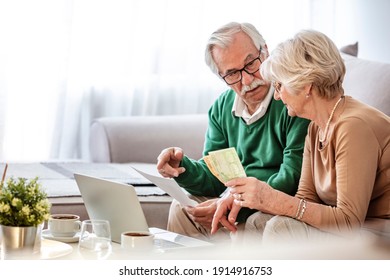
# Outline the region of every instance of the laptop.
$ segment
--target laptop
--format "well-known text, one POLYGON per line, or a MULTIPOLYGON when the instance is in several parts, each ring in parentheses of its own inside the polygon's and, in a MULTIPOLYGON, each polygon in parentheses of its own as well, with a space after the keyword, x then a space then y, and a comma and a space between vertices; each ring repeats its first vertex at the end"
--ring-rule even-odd
POLYGON ((90 219, 102 219, 110 221, 112 242, 121 243, 121 233, 125 231, 149 231, 155 234, 155 246, 166 249, 206 246, 214 245, 211 243, 156 228, 149 228, 144 213, 133 185, 108 180, 82 174, 75 173, 74 177, 80 192, 90 219))

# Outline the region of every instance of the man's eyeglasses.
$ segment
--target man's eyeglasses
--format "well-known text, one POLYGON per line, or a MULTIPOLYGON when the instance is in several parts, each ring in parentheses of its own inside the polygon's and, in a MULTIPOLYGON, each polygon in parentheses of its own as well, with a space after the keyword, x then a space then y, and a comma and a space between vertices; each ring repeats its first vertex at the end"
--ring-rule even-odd
POLYGON ((259 71, 260 66, 262 62, 260 58, 260 53, 259 56, 251 61, 245 65, 242 69, 233 71, 222 77, 227 84, 230 85, 240 82, 242 78, 242 71, 244 71, 248 74, 253 74, 259 71))
POLYGON ((279 82, 274 82, 272 83, 274 88, 277 93, 280 93, 282 84, 279 82))

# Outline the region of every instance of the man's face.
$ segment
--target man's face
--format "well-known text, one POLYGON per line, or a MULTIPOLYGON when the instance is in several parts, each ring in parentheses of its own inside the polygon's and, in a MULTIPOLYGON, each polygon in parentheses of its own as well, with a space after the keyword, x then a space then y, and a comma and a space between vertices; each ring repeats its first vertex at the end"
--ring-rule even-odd
MULTIPOLYGON (((215 47, 213 51, 213 56, 218 68, 219 73, 222 77, 236 70, 239 70, 259 56, 259 51, 255 46, 250 38, 245 33, 241 32, 236 34, 234 39, 230 46, 226 48, 215 47)), ((245 102, 249 109, 257 109, 258 105, 260 104, 267 94, 270 86, 270 84, 265 82, 260 75, 260 71, 250 74, 244 71, 240 71, 242 76, 241 81, 231 85, 229 85, 245 102)), ((266 57, 262 53, 260 57, 262 62, 266 57)))

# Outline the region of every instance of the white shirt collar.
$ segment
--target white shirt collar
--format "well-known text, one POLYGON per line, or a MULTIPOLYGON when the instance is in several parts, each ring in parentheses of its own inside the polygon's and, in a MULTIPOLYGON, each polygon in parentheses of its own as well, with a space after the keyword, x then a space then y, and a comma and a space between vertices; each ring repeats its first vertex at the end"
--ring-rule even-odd
POLYGON ((273 92, 274 90, 272 86, 271 86, 268 92, 268 93, 264 99, 260 104, 260 105, 253 115, 251 115, 248 111, 247 106, 239 95, 235 94, 235 99, 232 108, 232 113, 234 116, 243 118, 247 125, 249 125, 255 122, 261 118, 265 114, 273 96, 273 92))

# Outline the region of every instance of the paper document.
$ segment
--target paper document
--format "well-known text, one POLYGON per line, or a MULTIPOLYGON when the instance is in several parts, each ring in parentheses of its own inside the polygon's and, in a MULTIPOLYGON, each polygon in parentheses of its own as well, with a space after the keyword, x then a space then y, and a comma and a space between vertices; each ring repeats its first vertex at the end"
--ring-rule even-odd
POLYGON ((195 207, 195 206, 199 203, 189 198, 185 191, 177 184, 175 180, 167 178, 160 177, 149 174, 146 173, 133 167, 132 166, 133 169, 150 181, 168 194, 175 199, 182 205, 195 207))
POLYGON ((223 183, 225 183, 232 179, 242 177, 246 177, 246 174, 236 151, 234 147, 225 149, 209 152, 209 155, 203 158, 207 165, 211 173, 219 179, 223 183))

